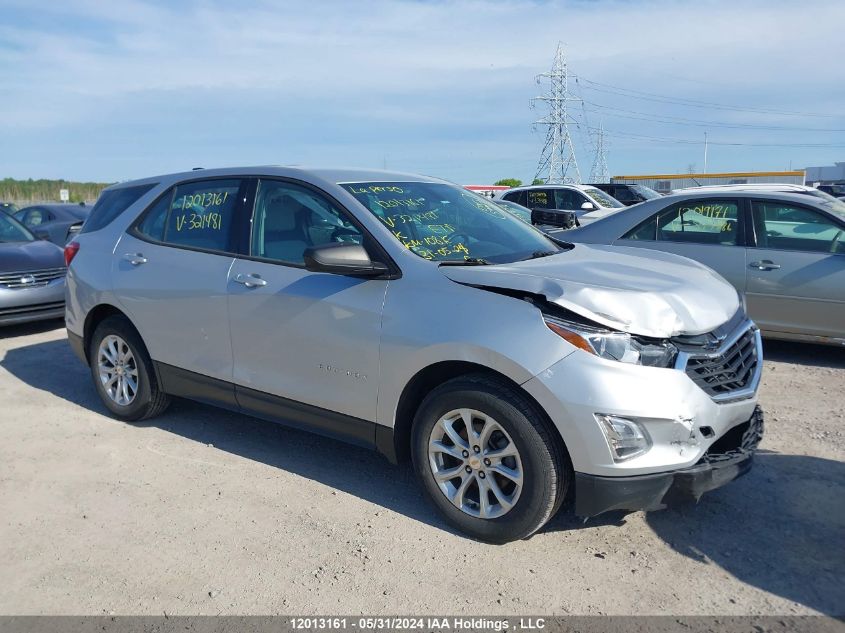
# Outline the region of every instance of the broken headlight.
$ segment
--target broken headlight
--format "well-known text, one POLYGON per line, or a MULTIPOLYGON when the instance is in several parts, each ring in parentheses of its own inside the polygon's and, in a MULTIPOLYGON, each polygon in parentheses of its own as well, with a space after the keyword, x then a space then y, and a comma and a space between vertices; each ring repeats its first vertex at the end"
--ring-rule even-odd
POLYGON ((567 321, 544 314, 544 321, 551 330, 578 348, 605 359, 646 366, 667 368, 673 366, 677 355, 677 348, 668 341, 648 341, 627 333, 602 329, 567 321))

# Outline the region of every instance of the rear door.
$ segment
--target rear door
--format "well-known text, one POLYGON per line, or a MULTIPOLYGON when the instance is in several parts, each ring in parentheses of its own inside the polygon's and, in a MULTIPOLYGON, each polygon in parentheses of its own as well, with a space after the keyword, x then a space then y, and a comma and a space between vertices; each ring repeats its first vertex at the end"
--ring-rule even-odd
POLYGON ((196 180, 173 187, 153 203, 116 245, 112 274, 114 289, 125 311, 137 326, 152 358, 170 367, 221 380, 232 381, 232 357, 227 305, 228 276, 236 251, 238 215, 244 201, 245 181, 237 178, 196 180))
POLYGON ((754 200, 752 204, 756 242, 748 251, 747 262, 748 279, 747 296, 750 314, 764 330, 820 336, 845 338, 845 224, 818 210, 789 202, 754 200))
POLYGON ((674 204, 660 211, 615 242, 616 245, 656 249, 681 255, 700 262, 715 270, 741 292, 745 292, 746 282, 745 251, 745 225, 742 201, 738 199, 715 198, 709 199, 696 199, 674 204))

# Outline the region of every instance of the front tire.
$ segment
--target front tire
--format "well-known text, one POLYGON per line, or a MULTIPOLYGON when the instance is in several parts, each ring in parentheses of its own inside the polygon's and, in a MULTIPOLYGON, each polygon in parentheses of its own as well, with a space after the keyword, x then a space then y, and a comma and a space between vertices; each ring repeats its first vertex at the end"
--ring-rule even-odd
POLYGON ((541 528, 558 509, 566 494, 571 476, 571 467, 565 451, 535 404, 515 387, 503 380, 481 375, 471 375, 450 380, 432 391, 423 401, 416 414, 412 431, 412 456, 415 470, 429 498, 452 526, 478 540, 499 544, 528 537, 541 528))
POLYGON ((156 416, 166 409, 170 401, 169 396, 160 390, 153 369, 152 362, 138 333, 127 319, 119 316, 110 316, 97 325, 89 343, 90 368, 95 387, 103 403, 115 417, 125 421, 138 421, 156 416))

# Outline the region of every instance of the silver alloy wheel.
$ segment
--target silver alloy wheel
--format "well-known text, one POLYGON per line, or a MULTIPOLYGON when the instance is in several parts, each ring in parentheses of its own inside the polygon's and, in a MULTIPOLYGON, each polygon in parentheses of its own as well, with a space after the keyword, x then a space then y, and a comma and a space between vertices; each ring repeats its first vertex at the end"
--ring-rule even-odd
POLYGON ((472 517, 491 519, 502 516, 512 509, 519 499, 523 485, 523 470, 520 455, 511 437, 492 417, 474 409, 463 408, 448 412, 435 424, 430 435, 428 450, 430 468, 439 488, 454 506, 472 517))
POLYGON ((128 406, 134 401, 138 388, 138 370, 136 361, 132 352, 128 345, 121 337, 114 335, 108 335, 101 342, 98 349, 97 360, 98 370, 101 383, 105 392, 112 401, 121 406, 128 406))

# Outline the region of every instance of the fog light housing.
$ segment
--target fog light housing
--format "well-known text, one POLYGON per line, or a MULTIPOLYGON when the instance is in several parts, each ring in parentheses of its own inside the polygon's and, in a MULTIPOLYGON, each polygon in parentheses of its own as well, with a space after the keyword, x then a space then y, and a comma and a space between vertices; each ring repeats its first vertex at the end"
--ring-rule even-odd
POLYGON ((606 439, 615 463, 628 460, 646 453, 652 446, 651 438, 645 428, 638 422, 631 419, 613 415, 595 413, 594 415, 606 439))

